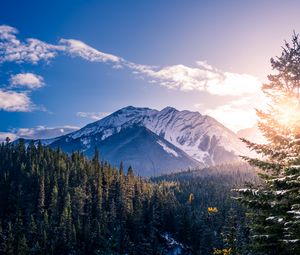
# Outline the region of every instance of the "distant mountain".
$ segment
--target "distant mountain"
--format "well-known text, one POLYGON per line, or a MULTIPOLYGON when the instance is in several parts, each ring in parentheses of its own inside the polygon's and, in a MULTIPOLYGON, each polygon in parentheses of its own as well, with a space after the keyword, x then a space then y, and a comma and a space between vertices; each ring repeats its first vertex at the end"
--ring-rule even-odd
POLYGON ((97 138, 100 137, 91 137, 88 142, 88 149, 85 143, 82 143, 81 137, 73 139, 71 143, 67 140, 63 139, 58 140, 52 143, 51 146, 56 147, 60 147, 65 151, 70 152, 75 149, 76 150, 84 151, 87 156, 92 156, 96 147, 100 149, 101 157, 107 160, 114 166, 119 166, 121 161, 125 169, 131 166, 135 169, 137 169, 139 174, 143 176, 155 176, 162 173, 168 173, 189 168, 199 167, 201 164, 189 156, 181 150, 143 126, 134 125, 125 128, 103 140, 97 138))
POLYGON ((78 150, 83 152, 90 157, 94 151, 95 147, 98 147, 103 158, 116 165, 122 161, 127 165, 132 164, 139 173, 145 175, 150 175, 198 166, 208 166, 237 160, 241 154, 245 154, 249 151, 238 138, 236 134, 211 117, 202 115, 198 112, 184 111, 179 111, 171 107, 167 107, 160 111, 147 108, 140 108, 129 106, 119 110, 100 120, 87 125, 79 130, 66 135, 49 140, 42 140, 44 144, 54 147, 60 146, 64 150, 68 152, 78 150))

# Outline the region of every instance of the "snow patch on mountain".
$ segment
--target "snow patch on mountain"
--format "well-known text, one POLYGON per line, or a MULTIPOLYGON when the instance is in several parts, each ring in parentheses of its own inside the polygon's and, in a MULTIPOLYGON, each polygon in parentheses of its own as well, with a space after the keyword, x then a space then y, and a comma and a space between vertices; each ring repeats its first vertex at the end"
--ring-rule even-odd
POLYGON ((180 157, 179 156, 176 151, 175 151, 167 146, 166 144, 161 141, 157 141, 158 144, 168 153, 176 157, 180 157))
POLYGON ((77 144, 82 151, 88 150, 92 143, 103 141, 121 132, 128 127, 137 126, 145 127, 152 132, 162 138, 163 143, 158 144, 166 151, 174 156, 178 153, 167 144, 169 143, 184 152, 191 157, 207 166, 232 161, 238 159, 239 155, 245 155, 250 152, 239 139, 236 134, 211 117, 206 115, 202 115, 198 112, 193 112, 185 110, 181 111, 171 107, 167 107, 159 111, 154 109, 129 106, 119 110, 104 118, 88 125, 79 130, 64 136, 60 138, 69 143, 80 140, 82 145, 77 144))

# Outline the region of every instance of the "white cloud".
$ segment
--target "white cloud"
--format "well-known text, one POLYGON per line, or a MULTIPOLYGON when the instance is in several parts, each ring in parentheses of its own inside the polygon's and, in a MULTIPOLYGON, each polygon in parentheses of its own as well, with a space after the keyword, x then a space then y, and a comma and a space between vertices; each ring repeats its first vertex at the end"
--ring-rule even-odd
POLYGON ((21 41, 17 38, 18 31, 16 28, 5 25, 1 25, 0 28, 0 62, 28 62, 36 65, 40 61, 48 61, 56 57, 60 53, 68 54, 68 55, 80 57, 86 60, 93 62, 110 62, 114 64, 114 67, 123 67, 119 62, 123 61, 120 57, 110 54, 102 52, 93 48, 81 41, 73 39, 61 39, 57 45, 47 43, 37 39, 31 38, 21 41))
POLYGON ((42 87, 44 84, 43 79, 44 78, 40 76, 32 73, 19 73, 21 74, 12 75, 10 79, 10 83, 12 86, 13 87, 23 87, 31 89, 34 89, 42 87))
MULTIPOLYGON (((262 109, 265 107, 265 99, 263 93, 258 93, 260 94, 242 97, 235 99, 213 109, 208 109, 204 111, 204 113, 215 118, 227 127, 236 132, 239 130, 253 126, 257 122, 257 118, 255 108, 262 109)), ((200 107, 202 106, 197 104, 195 107, 200 107)))
POLYGON ((76 115, 80 117, 87 118, 94 120, 99 120, 109 115, 111 113, 105 112, 77 112, 76 115))
MULTIPOLYGON (((24 41, 20 41, 16 36, 18 33, 17 29, 5 25, 0 27, 0 63, 5 61, 26 62, 35 64, 41 61, 48 61, 60 54, 65 54, 75 57, 79 57, 92 62, 101 62, 110 63, 113 68, 127 68, 140 77, 145 78, 152 84, 154 83, 172 89, 184 91, 197 91, 206 92, 212 95, 240 97, 240 101, 234 100, 225 105, 220 106, 213 109, 206 110, 206 113, 215 117, 226 125, 236 130, 244 127, 254 121, 255 115, 253 109, 256 103, 256 95, 260 93, 261 82, 255 77, 248 74, 241 74, 220 70, 210 65, 203 61, 197 61, 195 66, 189 66, 180 64, 160 67, 155 66, 143 65, 128 61, 120 57, 100 51, 92 47, 81 41, 72 39, 61 39, 56 45, 47 43, 36 39, 28 39, 24 41), (250 102, 248 98, 252 98, 250 102)), ((4 103, 0 100, 0 108, 8 110, 29 110, 31 102, 26 93, 7 92, 1 91, 3 99, 3 93, 9 95, 10 100, 7 99, 4 103), (13 101, 18 102, 15 107, 11 102, 13 101)), ((95 120, 103 117, 102 113, 86 113, 80 112, 78 116, 91 118, 95 120)))
POLYGON ((23 92, 19 92, 11 91, 0 90, 0 110, 10 111, 25 112, 31 111, 33 109, 33 105, 27 93, 23 92))
POLYGON ((18 29, 9 26, 3 25, 0 28, 0 62, 27 62, 35 64, 42 60, 47 61, 55 57, 58 51, 64 51, 64 46, 60 45, 54 45, 43 42, 37 39, 28 39, 23 42, 16 38, 16 34, 18 34, 18 29))
POLYGON ((12 141, 16 139, 17 139, 17 135, 13 133, 7 132, 0 132, 0 143, 5 142, 7 137, 11 139, 9 140, 12 141))
POLYGON ((0 26, 0 62, 7 61, 27 62, 36 63, 41 60, 47 61, 55 57, 59 52, 73 56, 79 57, 92 62, 108 62, 112 64, 114 68, 119 68, 126 67, 132 70, 134 74, 149 78, 149 83, 157 83, 168 88, 186 91, 206 91, 211 94, 216 95, 239 95, 255 93, 260 90, 260 82, 256 77, 246 74, 240 74, 221 71, 203 61, 197 61, 196 66, 192 67, 180 64, 162 67, 149 66, 131 62, 114 55, 102 52, 92 47, 81 41, 73 39, 61 39, 57 45, 49 44, 36 39, 27 39, 25 43, 18 40, 15 35, 19 32, 15 28, 7 26, 0 26))
POLYGON ((9 137, 13 140, 20 138, 31 139, 46 139, 53 138, 64 135, 70 133, 79 129, 79 127, 66 125, 64 126, 53 127, 39 126, 31 128, 23 128, 13 129, 9 131, 11 132, 0 132, 0 141, 6 139, 4 138, 9 137))
POLYGON ((205 113, 206 114, 213 117, 219 121, 227 127, 236 132, 237 131, 244 128, 251 126, 255 123, 257 119, 256 117, 255 110, 253 109, 246 110, 238 108, 233 105, 229 104, 230 105, 224 105, 212 110, 206 110, 205 113))
POLYGON ((253 76, 245 74, 240 74, 227 72, 223 72, 203 62, 197 61, 198 67, 191 67, 183 65, 176 65, 160 68, 130 63, 128 66, 134 69, 134 73, 148 77, 151 79, 151 83, 157 83, 168 88, 181 90, 184 91, 205 91, 213 95, 234 95, 251 94, 256 93, 260 90, 261 84, 257 78, 253 76))
POLYGON ((3 40, 14 40, 15 38, 15 34, 19 33, 18 32, 16 28, 9 26, 5 25, 1 25, 0 28, 0 39, 3 40))

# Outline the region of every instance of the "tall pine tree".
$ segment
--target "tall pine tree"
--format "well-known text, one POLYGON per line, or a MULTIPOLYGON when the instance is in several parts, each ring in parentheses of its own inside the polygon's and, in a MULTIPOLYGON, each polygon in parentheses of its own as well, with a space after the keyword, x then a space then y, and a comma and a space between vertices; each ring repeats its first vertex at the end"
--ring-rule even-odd
POLYGON ((291 43, 286 42, 282 49, 281 56, 271 59, 271 63, 274 73, 268 76, 269 83, 263 85, 262 89, 265 94, 270 100, 268 111, 257 111, 258 117, 260 118, 259 127, 268 142, 265 144, 256 144, 244 139, 249 148, 257 152, 261 156, 256 158, 244 157, 250 164, 258 168, 263 181, 261 185, 257 187, 249 186, 248 188, 239 190, 242 195, 241 200, 251 208, 249 214, 252 222, 250 226, 252 243, 252 249, 258 254, 278 254, 300 254, 300 100, 299 96, 300 84, 300 42, 298 34, 294 34, 291 43))

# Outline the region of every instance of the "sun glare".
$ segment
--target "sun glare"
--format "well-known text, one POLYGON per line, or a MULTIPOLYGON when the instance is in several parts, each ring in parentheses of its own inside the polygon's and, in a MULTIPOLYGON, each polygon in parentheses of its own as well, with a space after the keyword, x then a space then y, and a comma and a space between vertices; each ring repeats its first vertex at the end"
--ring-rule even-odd
POLYGON ((300 99, 296 98, 289 98, 279 105, 277 114, 277 118, 278 122, 284 126, 292 128, 299 127, 300 127, 300 99))

